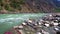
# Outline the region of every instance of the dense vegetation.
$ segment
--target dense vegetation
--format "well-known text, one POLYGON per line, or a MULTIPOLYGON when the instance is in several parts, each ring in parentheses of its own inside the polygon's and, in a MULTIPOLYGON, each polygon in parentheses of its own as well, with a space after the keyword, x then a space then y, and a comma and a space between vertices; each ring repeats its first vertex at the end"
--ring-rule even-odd
POLYGON ((0 0, 0 10, 6 10, 11 11, 16 9, 17 10, 21 10, 21 5, 24 4, 24 0, 0 0))

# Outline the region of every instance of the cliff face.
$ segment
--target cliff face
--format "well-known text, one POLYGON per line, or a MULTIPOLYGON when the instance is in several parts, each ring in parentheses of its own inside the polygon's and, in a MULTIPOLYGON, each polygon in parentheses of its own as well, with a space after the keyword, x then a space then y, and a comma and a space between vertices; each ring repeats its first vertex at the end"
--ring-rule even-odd
POLYGON ((56 6, 53 2, 52 0, 26 0, 26 4, 32 9, 34 10, 32 11, 37 10, 35 11, 39 10, 37 11, 48 12, 52 12, 56 6), (30 2, 29 3, 29 1, 30 1, 30 2))
POLYGON ((55 12, 56 9, 60 7, 57 7, 60 5, 58 1, 56 0, 26 0, 25 3, 25 4, 28 9, 28 10, 32 10, 29 12, 55 12), (57 4, 57 2, 58 2, 58 3, 57 4))
POLYGON ((54 12, 55 9, 58 8, 57 5, 60 6, 60 4, 57 4, 56 0, 1 0, 0 3, 0 13, 31 13, 35 12, 33 13, 44 12, 54 12))

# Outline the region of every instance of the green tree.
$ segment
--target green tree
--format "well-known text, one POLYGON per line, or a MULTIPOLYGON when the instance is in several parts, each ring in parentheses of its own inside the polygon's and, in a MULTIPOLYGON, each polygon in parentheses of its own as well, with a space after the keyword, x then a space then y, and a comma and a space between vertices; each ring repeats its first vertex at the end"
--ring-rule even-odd
POLYGON ((21 10, 21 5, 24 4, 24 0, 11 0, 10 6, 16 9, 21 10))
POLYGON ((5 10, 12 11, 14 9, 10 8, 10 6, 11 5, 7 4, 4 6, 5 10))

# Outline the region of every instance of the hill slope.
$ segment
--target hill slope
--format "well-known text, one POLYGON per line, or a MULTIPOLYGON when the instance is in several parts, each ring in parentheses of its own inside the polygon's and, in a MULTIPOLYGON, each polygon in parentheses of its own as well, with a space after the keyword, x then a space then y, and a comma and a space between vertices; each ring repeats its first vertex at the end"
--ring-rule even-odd
MULTIPOLYGON (((0 13, 31 13, 35 12, 33 13, 44 12, 51 12, 60 11, 60 9, 60 8, 57 7, 56 3, 57 4, 55 1, 57 0, 53 1, 55 0, 0 0, 0 13), (59 9, 59 10, 56 9, 58 8, 59 9)), ((58 5, 59 5, 60 4, 58 4, 58 5)))

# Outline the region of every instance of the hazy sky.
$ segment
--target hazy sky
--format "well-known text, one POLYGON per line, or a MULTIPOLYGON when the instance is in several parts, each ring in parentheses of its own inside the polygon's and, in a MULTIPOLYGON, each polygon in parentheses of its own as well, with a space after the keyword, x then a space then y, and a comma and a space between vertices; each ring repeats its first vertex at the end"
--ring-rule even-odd
POLYGON ((59 1, 60 1, 60 0, 57 0, 59 1))

